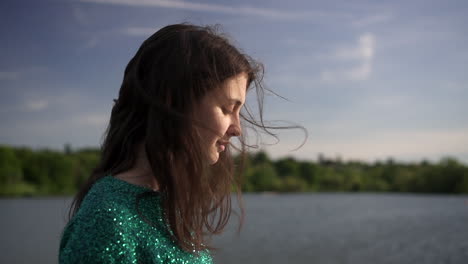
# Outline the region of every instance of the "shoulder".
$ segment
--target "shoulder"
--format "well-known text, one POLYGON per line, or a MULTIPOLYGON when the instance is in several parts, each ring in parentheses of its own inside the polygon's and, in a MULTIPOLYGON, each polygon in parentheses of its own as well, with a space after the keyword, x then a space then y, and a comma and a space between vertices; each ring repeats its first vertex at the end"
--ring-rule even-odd
POLYGON ((124 203, 107 195, 98 195, 91 190, 83 202, 78 212, 65 227, 60 244, 60 250, 59 255, 60 263, 120 263, 129 262, 134 255, 136 248, 136 244, 128 226, 127 219, 132 216, 131 209, 124 203))
POLYGON ((130 235, 123 225, 119 216, 115 208, 104 208, 94 208, 85 213, 77 215, 68 223, 63 233, 60 245, 60 263, 115 263, 126 262, 134 249, 134 244, 130 235))

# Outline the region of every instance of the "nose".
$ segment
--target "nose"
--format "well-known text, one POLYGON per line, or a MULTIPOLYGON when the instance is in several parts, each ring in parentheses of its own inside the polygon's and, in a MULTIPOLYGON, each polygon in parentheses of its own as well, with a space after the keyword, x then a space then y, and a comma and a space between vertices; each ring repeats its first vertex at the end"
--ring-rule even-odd
POLYGON ((239 117, 240 116, 236 116, 233 120, 227 132, 230 137, 237 137, 241 135, 242 131, 240 124, 239 117))
POLYGON ((240 126, 236 125, 232 125, 229 127, 228 134, 231 137, 237 137, 241 135, 241 130, 240 126))

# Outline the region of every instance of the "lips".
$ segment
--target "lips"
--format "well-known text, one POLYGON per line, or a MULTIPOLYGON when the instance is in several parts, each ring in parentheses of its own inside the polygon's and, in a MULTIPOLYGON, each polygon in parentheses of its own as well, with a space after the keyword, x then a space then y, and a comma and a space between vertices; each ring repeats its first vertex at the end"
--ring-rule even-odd
POLYGON ((216 144, 218 152, 221 152, 225 150, 227 145, 230 143, 226 141, 217 141, 216 144))

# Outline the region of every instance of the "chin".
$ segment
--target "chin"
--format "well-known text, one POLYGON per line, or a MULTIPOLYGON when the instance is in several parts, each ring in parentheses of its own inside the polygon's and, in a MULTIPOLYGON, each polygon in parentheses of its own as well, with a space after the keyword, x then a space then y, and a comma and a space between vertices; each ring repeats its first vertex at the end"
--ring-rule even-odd
POLYGON ((209 164, 212 165, 216 164, 218 162, 219 158, 219 153, 217 152, 215 152, 210 155, 209 164))

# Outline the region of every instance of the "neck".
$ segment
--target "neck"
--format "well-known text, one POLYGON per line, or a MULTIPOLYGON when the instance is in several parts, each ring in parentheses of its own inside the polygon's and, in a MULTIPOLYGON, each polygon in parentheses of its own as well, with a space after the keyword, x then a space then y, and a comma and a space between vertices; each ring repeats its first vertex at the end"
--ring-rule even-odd
POLYGON ((159 186, 155 178, 149 162, 144 148, 144 144, 140 144, 137 149, 136 154, 137 156, 135 164, 133 168, 113 176, 115 177, 128 182, 132 184, 141 186, 155 190, 159 190, 159 186))

